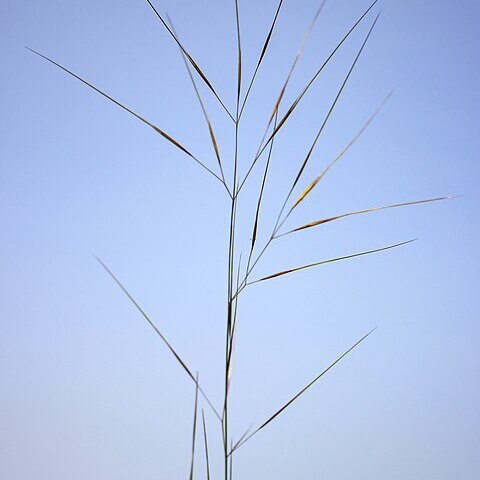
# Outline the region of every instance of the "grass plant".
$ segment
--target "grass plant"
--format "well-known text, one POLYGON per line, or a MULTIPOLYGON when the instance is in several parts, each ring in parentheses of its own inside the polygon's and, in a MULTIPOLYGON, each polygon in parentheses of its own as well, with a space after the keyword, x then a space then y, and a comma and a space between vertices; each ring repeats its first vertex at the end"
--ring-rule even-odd
POLYGON ((214 84, 191 54, 177 33, 171 18, 161 13, 153 1, 145 0, 148 6, 179 51, 202 113, 211 148, 212 157, 209 161, 199 158, 181 141, 108 94, 65 66, 37 51, 27 47, 33 53, 49 62, 125 111, 146 125, 186 156, 223 189, 230 213, 227 226, 228 234, 226 275, 227 283, 227 295, 225 309, 225 344, 223 364, 224 370, 221 407, 217 404, 218 400, 210 397, 200 383, 198 374, 190 367, 108 266, 98 257, 98 262, 137 309, 167 348, 195 387, 195 396, 189 478, 211 478, 211 461, 209 450, 208 432, 215 428, 221 433, 223 455, 222 466, 224 480, 232 480, 235 466, 234 457, 238 450, 278 418, 325 375, 371 335, 375 329, 371 330, 344 351, 306 385, 280 406, 263 422, 235 439, 231 432, 230 389, 232 378, 232 362, 238 318, 238 308, 243 292, 259 283, 275 279, 307 269, 394 249, 410 243, 413 239, 332 258, 317 260, 302 265, 285 267, 265 276, 255 277, 256 267, 273 243, 287 236, 298 235, 303 231, 354 216, 445 200, 453 197, 441 197, 407 201, 337 214, 285 229, 285 224, 294 210, 301 208, 327 174, 345 155, 360 138, 379 113, 391 95, 384 99, 344 148, 312 179, 304 181, 306 169, 345 89, 372 36, 379 19, 378 0, 373 1, 346 31, 306 84, 294 98, 293 102, 285 106, 285 94, 312 31, 328 0, 321 1, 305 33, 299 48, 280 87, 274 104, 266 116, 265 128, 260 134, 261 139, 255 152, 250 158, 240 158, 239 149, 241 141, 240 126, 249 105, 250 95, 267 56, 282 12, 283 0, 277 1, 264 41, 259 47, 258 59, 252 72, 248 74, 244 69, 241 28, 241 1, 232 0, 235 18, 236 52, 236 83, 232 89, 234 93, 234 108, 227 106, 229 102, 221 97, 214 84), (279 199, 279 209, 270 235, 265 238, 259 236, 260 226, 264 220, 263 204, 275 149, 275 142, 327 65, 335 59, 337 53, 359 27, 368 22, 370 26, 337 90, 285 195, 279 199), (207 94, 212 96, 225 115, 225 121, 231 126, 235 146, 233 154, 228 156, 220 152, 219 143, 203 97, 207 94), (261 166, 254 212, 243 211, 239 204, 245 185, 254 180, 252 173, 257 165, 261 166), (248 252, 245 256, 239 250, 237 225, 240 214, 244 218, 251 214, 251 233, 248 252), (202 435, 206 471, 201 474, 194 469, 199 418, 201 419, 202 435), (204 409, 199 416, 200 403, 211 410, 217 423, 208 427, 204 409))

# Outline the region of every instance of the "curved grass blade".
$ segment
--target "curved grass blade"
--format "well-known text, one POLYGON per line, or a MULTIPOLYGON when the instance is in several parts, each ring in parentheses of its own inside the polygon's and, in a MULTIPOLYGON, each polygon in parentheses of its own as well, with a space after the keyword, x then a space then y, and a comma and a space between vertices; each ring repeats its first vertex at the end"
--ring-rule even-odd
MULTIPOLYGON (((226 184, 224 173, 219 150, 218 145, 213 129, 211 122, 202 99, 200 93, 188 62, 185 55, 181 49, 179 49, 182 57, 182 59, 186 68, 195 93, 199 103, 206 122, 212 144, 215 154, 220 170, 222 181, 226 184)), ((167 19, 174 34, 178 38, 177 32, 176 32, 171 18, 167 14, 167 19)))
POLYGON ((240 110, 239 117, 241 117, 247 101, 251 90, 253 86, 255 79, 261 64, 263 60, 269 44, 277 21, 279 14, 281 8, 284 0, 280 0, 278 5, 269 31, 260 54, 259 59, 256 66, 248 88, 246 93, 240 110))
POLYGON ((152 128, 155 132, 159 134, 186 154, 204 169, 216 178, 221 181, 223 180, 208 167, 198 159, 194 155, 175 139, 153 124, 118 101, 68 69, 55 61, 29 47, 25 47, 26 49, 51 63, 98 93, 124 110, 145 124, 152 128))
POLYGON ((150 0, 146 0, 149 5, 160 20, 167 31, 172 37, 184 54, 192 66, 204 82, 214 95, 220 104, 226 112, 232 121, 236 121, 232 115, 219 96, 213 86, 204 73, 195 61, 183 46, 167 23, 150 0))
POLYGON ((380 105, 365 123, 361 129, 357 133, 347 145, 334 159, 307 187, 300 195, 294 203, 291 209, 290 214, 293 209, 297 207, 314 188, 329 170, 329 169, 333 167, 354 144, 358 140, 375 118, 393 93, 391 91, 388 95, 380 105))
MULTIPOLYGON (((379 16, 378 14, 371 27, 348 72, 327 114, 324 119, 320 128, 317 133, 315 138, 302 164, 292 185, 284 203, 277 221, 278 222, 285 208, 287 203, 300 179, 312 155, 316 145, 326 126, 333 112, 358 61, 369 39, 378 20, 379 16)), ((281 226, 293 209, 293 207, 280 225, 277 223, 277 230, 281 226)))
POLYGON ((283 86, 277 99, 269 119, 261 141, 255 158, 241 185, 242 186, 262 152, 262 146, 268 133, 270 127, 274 118, 275 118, 275 123, 273 129, 275 131, 277 124, 278 110, 289 82, 301 55, 307 43, 316 22, 327 0, 323 0, 312 20, 306 32, 292 64, 283 86))
POLYGON ((241 43, 240 26, 239 13, 238 0, 235 0, 236 27, 237 33, 237 96, 236 119, 237 124, 239 120, 239 108, 241 91, 242 79, 242 54, 241 43))
POLYGON ((416 205, 433 202, 441 201, 451 199, 458 198, 458 196, 448 196, 446 197, 440 197, 416 201, 394 204, 386 206, 377 207, 355 211, 323 219, 308 223, 287 232, 283 234, 277 236, 277 238, 296 232, 323 224, 340 219, 361 214, 379 211, 399 207, 416 205))
MULTIPOLYGON (((242 189, 258 160, 269 144, 279 131, 296 108, 304 96, 323 70, 348 38, 376 4, 380 0, 375 0, 370 6, 355 23, 329 55, 320 67, 289 108, 275 128, 273 130, 267 141, 263 143, 265 137, 268 130, 268 125, 259 148, 243 179, 240 184, 238 191, 242 189)), ((275 110, 275 107, 272 112, 272 114, 275 110)))
POLYGON ((235 451, 238 447, 243 441, 251 431, 253 427, 253 425, 251 425, 245 432, 237 441, 233 446, 233 447, 231 450, 231 452, 235 451))
POLYGON ((206 426, 205 417, 203 409, 202 410, 202 418, 203 432, 204 444, 205 452, 206 470, 207 480, 210 480, 210 470, 209 453, 208 446, 207 431, 206 426))
MULTIPOLYGON (((226 394, 227 398, 229 393, 232 373, 232 362, 235 343, 235 337, 236 325, 238 309, 238 296, 231 300, 234 302, 232 317, 232 323, 229 336, 228 351, 226 366, 226 372, 227 370, 226 379, 227 377, 226 386, 226 394)), ((236 292, 239 287, 241 266, 242 258, 242 253, 240 253, 237 270, 236 287, 236 292)))
POLYGON ((176 351, 171 344, 161 332, 134 298, 109 268, 98 256, 94 255, 96 259, 103 268, 127 297, 133 304, 163 342, 167 347, 192 381, 196 384, 201 394, 208 404, 218 419, 221 420, 221 417, 206 394, 201 387, 191 371, 184 361, 176 351))
MULTIPOLYGON (((306 167, 308 162, 309 161, 317 143, 327 124, 352 73, 365 47, 378 20, 380 14, 378 14, 370 29, 349 70, 328 112, 323 121, 309 150, 285 199, 275 224, 274 237, 283 225, 295 207, 291 207, 291 208, 282 220, 281 218, 288 202, 306 167)), ((307 189, 306 194, 316 185, 315 180, 310 189, 307 189)), ((320 180, 321 176, 317 182, 320 180)))
MULTIPOLYGON (((264 134, 261 144, 262 144, 270 127, 272 121, 274 118, 274 129, 277 127, 278 109, 291 76, 302 53, 315 24, 327 0, 323 0, 307 30, 304 36, 304 38, 291 67, 289 73, 278 98, 264 134)), ((271 140, 267 160, 265 167, 258 201, 257 202, 257 206, 252 234, 251 250, 247 267, 247 272, 249 267, 255 244, 257 235, 260 208, 262 201, 266 180, 268 174, 274 140, 274 139, 271 140)))
POLYGON ((237 442, 236 447, 229 453, 231 454, 243 445, 261 430, 264 428, 282 413, 286 409, 319 380, 330 370, 337 364, 370 335, 376 330, 376 326, 375 328, 371 330, 354 344, 318 375, 308 384, 303 388, 293 397, 270 417, 248 436, 241 442, 237 442))
POLYGON ((304 96, 334 55, 346 40, 357 27, 360 23, 376 4, 380 0, 375 0, 356 22, 352 27, 337 45, 330 55, 329 55, 325 61, 317 71, 309 82, 300 93, 280 121, 276 129, 272 133, 267 143, 271 140, 271 139, 282 127, 288 118, 293 112, 297 106, 304 96))
POLYGON ((317 20, 326 3, 327 0, 323 0, 307 30, 305 34, 301 45, 294 59, 293 63, 287 76, 284 84, 282 88, 272 111, 268 122, 267 129, 269 128, 277 112, 284 95, 289 82, 299 59, 305 47, 317 20))
MULTIPOLYGON (((327 0, 323 0, 311 22, 305 34, 301 45, 298 50, 290 69, 283 86, 277 99, 268 121, 266 128, 258 149, 257 154, 258 155, 261 149, 273 120, 278 114, 278 110, 283 99, 286 90, 292 75, 294 71, 299 59, 307 43, 316 22, 327 0)), ((278 124, 278 123, 272 128, 274 132, 278 124)))
POLYGON ((198 373, 197 371, 196 380, 195 400, 194 407, 194 411, 193 426, 192 435, 191 456, 191 460, 189 480, 193 480, 194 466, 195 452, 196 434, 197 418, 198 396, 198 373))
POLYGON ((275 273, 259 279, 248 283, 249 285, 278 277, 295 272, 313 267, 344 260, 366 255, 391 249, 410 243, 417 239, 413 239, 407 241, 384 247, 362 252, 334 258, 313 263, 290 269, 275 273))
MULTIPOLYGON (((247 265, 247 272, 248 272, 250 265, 251 260, 255 246, 257 237, 260 210, 263 198, 267 177, 269 172, 269 168, 271 160, 274 143, 274 139, 270 144, 269 150, 263 176, 256 209, 253 229, 252 230, 252 235, 250 251, 249 257, 247 265)), ((276 117, 275 119, 275 125, 276 123, 276 117)))

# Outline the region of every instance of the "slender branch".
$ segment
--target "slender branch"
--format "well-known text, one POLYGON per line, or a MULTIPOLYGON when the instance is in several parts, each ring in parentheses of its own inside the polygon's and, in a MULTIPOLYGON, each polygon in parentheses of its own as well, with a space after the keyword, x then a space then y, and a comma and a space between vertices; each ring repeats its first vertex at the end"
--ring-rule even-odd
POLYGON ((190 63, 216 98, 225 111, 228 115, 232 121, 236 121, 232 115, 219 96, 213 86, 204 73, 197 64, 178 39, 163 17, 160 14, 153 4, 150 0, 146 0, 149 5, 156 15, 160 20, 167 31, 171 36, 177 44, 184 54, 190 63))
MULTIPOLYGON (((229 195, 232 196, 225 179, 223 168, 217 141, 213 129, 210 119, 203 101, 198 88, 189 64, 183 51, 179 49, 182 59, 193 87, 195 93, 201 108, 207 127, 211 141, 217 161, 220 170, 221 178, 229 195)), ((171 19, 167 13, 167 19, 174 34, 178 37, 178 35, 174 27, 173 23, 171 19)))
POLYGON ((167 347, 192 381, 197 385, 200 393, 207 402, 210 407, 217 418, 221 421, 221 417, 204 391, 198 383, 198 382, 191 370, 162 333, 145 312, 138 302, 134 298, 103 261, 99 257, 94 254, 94 256, 99 263, 122 291, 133 304, 163 342, 167 347))
POLYGON ((347 74, 342 83, 340 88, 323 121, 306 156, 295 178, 285 199, 276 223, 275 235, 293 209, 289 212, 283 222, 280 221, 281 217, 292 194, 302 175, 319 139, 323 132, 339 100, 356 65, 369 39, 378 20, 380 14, 378 14, 374 21, 353 62, 347 74))
POLYGON ((376 212, 389 209, 407 206, 410 206, 428 203, 446 200, 459 198, 459 196, 449 196, 445 197, 440 197, 422 200, 407 202, 360 210, 325 218, 308 223, 276 236, 275 238, 279 238, 297 232, 327 223, 337 220, 362 214, 376 212))
POLYGON ((246 286, 250 285, 267 280, 268 280, 299 271, 326 264, 344 260, 379 252, 402 246, 412 242, 417 239, 412 239, 410 240, 388 246, 362 252, 334 258, 313 263, 277 272, 248 283, 246 283, 246 286))
POLYGON ((78 80, 101 95, 121 108, 145 124, 152 128, 155 132, 159 134, 186 154, 205 170, 212 175, 223 184, 222 179, 188 150, 176 140, 152 123, 130 109, 118 101, 68 69, 55 61, 29 47, 25 47, 26 49, 51 63, 78 80))
POLYGON ((239 118, 241 118, 244 109, 259 69, 261 64, 263 60, 272 36, 279 14, 281 8, 284 0, 280 0, 278 5, 269 31, 260 54, 259 59, 256 66, 243 101, 242 105, 240 109, 239 118))
POLYGON ((205 417, 203 409, 202 410, 202 416, 203 434, 204 442, 205 454, 206 470, 207 480, 210 480, 210 472, 209 451, 208 446, 207 431, 206 426, 205 417))
POLYGON ((239 107, 241 91, 242 79, 242 56, 241 41, 240 26, 239 13, 238 0, 235 0, 236 23, 237 39, 237 91, 236 114, 236 123, 239 124, 239 107))
POLYGON ((311 192, 322 179, 325 175, 347 152, 355 143, 358 140, 378 114, 382 108, 391 96, 393 92, 390 92, 380 105, 368 119, 362 127, 350 141, 325 169, 307 186, 294 203, 284 219, 278 229, 280 229, 283 224, 293 211, 311 192))
POLYGON ((242 441, 237 442, 235 447, 228 453, 231 455, 264 428, 293 403, 337 364, 370 335, 376 330, 376 327, 371 330, 353 345, 317 376, 285 404, 264 422, 242 441))
MULTIPOLYGON (((227 391, 229 394, 230 387, 232 363, 236 325, 238 309, 238 296, 237 296, 231 300, 234 302, 232 324, 230 336, 230 340, 228 353, 227 366, 227 391)), ((242 254, 240 254, 237 270, 236 287, 236 291, 238 291, 240 279, 240 277, 242 254)))
MULTIPOLYGON (((254 252, 257 236, 259 220, 260 210, 263 198, 264 191, 269 170, 270 163, 274 144, 274 140, 271 142, 262 180, 255 216, 254 223, 252 231, 252 236, 250 250, 246 268, 245 282, 248 281, 248 277, 253 254, 254 252)), ((274 126, 275 124, 276 126, 277 116, 276 114, 274 126)), ((239 289, 239 285, 237 285, 237 293, 239 289)))
POLYGON ((270 116, 264 135, 260 144, 260 148, 265 140, 266 135, 271 124, 274 118, 277 114, 285 93, 287 87, 302 53, 305 47, 312 32, 316 22, 319 16, 325 5, 327 0, 323 0, 321 4, 313 18, 305 34, 302 42, 298 50, 286 79, 275 104, 270 116))
POLYGON ((196 381, 195 400, 194 407, 193 428, 192 433, 191 456, 191 462, 190 469, 189 480, 193 480, 194 468, 195 451, 196 437, 197 419, 198 401, 198 371, 196 377, 196 381))
POLYGON ((356 22, 337 45, 317 71, 309 82, 300 93, 280 121, 266 142, 261 147, 261 144, 248 170, 243 179, 240 183, 239 190, 241 190, 252 171, 259 158, 276 135, 296 108, 304 96, 330 61, 335 55, 339 49, 379 0, 375 0, 356 22))

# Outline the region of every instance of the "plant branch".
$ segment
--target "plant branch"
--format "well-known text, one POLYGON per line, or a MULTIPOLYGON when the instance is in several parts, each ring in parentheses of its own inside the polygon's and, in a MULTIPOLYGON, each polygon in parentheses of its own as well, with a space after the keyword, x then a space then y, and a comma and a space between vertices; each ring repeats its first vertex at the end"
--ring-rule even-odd
POLYGON ((175 350, 171 344, 157 327, 139 304, 103 261, 99 257, 94 254, 94 256, 98 262, 137 309, 174 356, 177 361, 182 367, 189 377, 198 387, 200 393, 206 401, 217 418, 221 421, 221 417, 204 391, 198 383, 190 368, 186 364, 186 363, 175 350))
POLYGON ((236 447, 230 451, 230 455, 232 454, 247 442, 276 418, 302 395, 319 380, 354 349, 368 337, 377 328, 375 327, 353 345, 317 376, 308 384, 303 388, 285 404, 242 441, 236 443, 236 447))
POLYGON ((223 184, 222 179, 188 150, 176 140, 155 125, 133 111, 90 83, 60 64, 44 55, 28 47, 25 47, 26 49, 51 63, 78 80, 98 93, 124 110, 145 124, 152 128, 155 132, 159 134, 186 154, 205 170, 212 175, 223 184))
POLYGON ((202 79, 205 84, 209 88, 232 121, 236 121, 232 115, 219 96, 211 83, 195 61, 187 51, 178 39, 163 17, 158 11, 150 0, 146 0, 149 5, 157 17, 158 17, 165 28, 185 55, 187 59, 202 79))
MULTIPOLYGON (((309 82, 300 93, 282 118, 275 129, 273 131, 266 143, 260 145, 258 150, 248 170, 240 184, 239 190, 241 190, 252 171, 259 158, 276 135, 296 108, 304 96, 313 84, 323 70, 335 55, 339 49, 347 39, 376 4, 380 0, 375 0, 370 6, 355 23, 333 50, 317 71, 309 82)), ((272 113, 276 111, 275 106, 272 113)), ((268 125, 266 130, 268 131, 268 125)))
MULTIPOLYGON (((201 108, 207 127, 211 141, 217 161, 220 170, 221 178, 229 195, 232 196, 230 190, 227 185, 225 178, 221 159, 217 141, 213 129, 211 122, 202 99, 200 93, 188 62, 185 55, 181 49, 179 49, 182 59, 187 71, 195 93, 201 108)), ((167 13, 167 19, 174 34, 178 37, 171 19, 167 13)))

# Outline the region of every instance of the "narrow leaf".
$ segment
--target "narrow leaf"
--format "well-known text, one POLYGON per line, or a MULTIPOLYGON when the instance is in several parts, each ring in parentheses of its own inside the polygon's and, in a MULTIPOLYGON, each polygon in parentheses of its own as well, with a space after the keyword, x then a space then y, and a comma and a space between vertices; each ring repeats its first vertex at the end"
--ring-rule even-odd
MULTIPOLYGON (((261 206, 267 178, 269 172, 269 168, 271 160, 274 143, 274 139, 270 144, 269 150, 262 179, 262 182, 259 194, 259 197, 257 201, 257 205, 255 214, 254 227, 253 225, 251 244, 249 260, 247 267, 247 273, 249 268, 251 258, 254 250, 257 237, 258 226, 261 206)), ((276 117, 274 125, 276 125, 276 117)))
POLYGON ((90 83, 60 64, 40 53, 28 47, 25 47, 26 49, 51 63, 89 87, 130 114, 145 124, 152 128, 155 132, 159 134, 186 154, 204 169, 221 181, 221 179, 209 168, 199 160, 188 150, 176 140, 158 127, 150 122, 127 107, 90 83))
POLYGON ((415 241, 415 239, 411 240, 384 247, 367 251, 362 252, 340 257, 330 259, 290 269, 281 271, 267 276, 249 283, 250 285, 256 283, 285 275, 291 273, 310 268, 317 266, 335 262, 352 258, 370 254, 398 247, 415 241))
MULTIPOLYGON (((229 393, 232 373, 232 363, 233 355, 235 344, 235 337, 236 325, 238 309, 238 296, 231 300, 234 301, 233 314, 232 313, 233 319, 231 329, 229 335, 228 352, 226 366, 227 375, 226 376, 227 379, 226 384, 226 399, 229 393)), ((237 270, 236 285, 236 291, 238 291, 239 287, 241 267, 242 257, 242 253, 240 253, 237 270)))
POLYGON ((243 440, 245 439, 252 429, 253 425, 252 424, 245 432, 237 441, 234 445, 231 451, 233 451, 232 452, 236 450, 241 443, 242 445, 243 440))
POLYGON ((239 13, 238 0, 235 0, 236 25, 237 33, 237 114, 236 112, 237 117, 236 122, 238 122, 239 114, 239 107, 241 91, 242 77, 242 54, 241 43, 240 26, 239 13))
POLYGON ((213 86, 204 73, 195 61, 183 46, 167 23, 150 0, 146 0, 149 5, 152 9, 157 17, 159 18, 163 25, 182 51, 187 59, 195 70, 197 72, 204 82, 214 95, 228 115, 233 121, 236 121, 219 96, 213 86))
MULTIPOLYGON (((215 136, 211 122, 202 99, 200 93, 188 62, 185 55, 181 49, 179 49, 186 69, 202 111, 204 118, 206 122, 212 144, 215 154, 220 170, 222 179, 225 184, 225 179, 220 154, 217 141, 215 136)), ((177 32, 176 32, 172 21, 167 14, 167 18, 171 28, 176 37, 178 38, 177 32)))
POLYGON ((195 452, 196 434, 197 418, 198 396, 198 372, 196 378, 196 385, 195 396, 194 411, 193 424, 192 435, 191 456, 191 460, 189 480, 193 480, 194 466, 195 452))
MULTIPOLYGON (((274 232, 274 235, 276 235, 290 215, 295 207, 296 206, 291 207, 282 220, 282 216, 289 200, 307 165, 312 155, 316 145, 326 126, 355 67, 364 49, 379 18, 379 15, 377 15, 354 60, 338 91, 336 96, 329 109, 318 131, 306 156, 302 163, 296 176, 284 201, 277 219, 274 232)), ((315 182, 306 190, 305 195, 306 195, 313 189, 316 183, 315 182)))
POLYGON ((323 0, 305 34, 301 45, 298 50, 288 74, 280 92, 270 116, 267 128, 267 130, 270 125, 277 112, 282 100, 289 82, 294 71, 298 61, 307 43, 316 22, 319 16, 325 5, 327 0, 323 0))
POLYGON ((205 452, 206 468, 207 480, 210 480, 210 470, 209 453, 208 446, 207 431, 206 426, 205 417, 203 409, 202 410, 202 418, 203 432, 204 442, 205 452))
POLYGON ((96 259, 103 268, 132 303, 167 347, 192 381, 197 385, 200 392, 219 420, 222 419, 210 400, 201 387, 184 360, 180 356, 162 333, 139 304, 124 286, 103 261, 98 256, 94 255, 96 259))
MULTIPOLYGON (((297 52, 278 97, 270 116, 263 136, 257 152, 258 157, 260 153, 264 142, 270 127, 274 118, 277 119, 278 114, 278 110, 283 99, 287 87, 302 53, 307 43, 316 22, 327 0, 323 0, 312 20, 305 34, 302 42, 297 52)), ((274 132, 277 126, 277 121, 273 128, 274 132)))
MULTIPOLYGON (((343 44, 366 16, 379 0, 375 0, 356 22, 337 45, 317 71, 309 82, 300 93, 279 122, 265 143, 264 142, 270 126, 271 120, 267 126, 266 130, 259 148, 243 179, 240 184, 238 191, 242 189, 258 160, 267 147, 268 145, 277 134, 298 105, 301 100, 318 77, 343 44)), ((272 113, 274 113, 278 106, 273 109, 272 113)))
POLYGON ((246 103, 258 72, 263 60, 272 36, 277 20, 280 10, 283 4, 283 0, 280 0, 278 5, 270 28, 265 41, 252 77, 240 110, 240 117, 242 114, 246 103))
MULTIPOLYGON (((273 110, 260 145, 260 149, 264 141, 270 127, 272 120, 275 119, 273 129, 275 130, 277 126, 278 114, 278 109, 283 98, 284 93, 298 61, 302 53, 315 24, 327 0, 323 0, 306 32, 302 43, 297 53, 277 101, 273 110)), ((265 166, 259 198, 257 204, 254 226, 252 235, 251 254, 253 254, 253 251, 256 240, 258 226, 259 214, 261 204, 266 180, 268 172, 272 153, 274 138, 271 139, 267 161, 265 166)), ((250 171, 246 174, 248 175, 250 171)))
POLYGON ((334 159, 307 187, 301 194, 298 198, 294 203, 291 209, 293 210, 298 204, 302 202, 305 198, 314 188, 329 170, 331 168, 335 165, 360 137, 378 114, 382 108, 391 96, 393 92, 390 92, 388 95, 380 105, 365 123, 361 129, 357 133, 347 145, 334 159))
POLYGON ((375 0, 370 6, 355 23, 352 27, 337 45, 331 53, 317 71, 309 82, 300 93, 280 121, 276 128, 273 132, 267 143, 271 140, 271 139, 282 127, 288 118, 293 112, 297 106, 304 96, 323 70, 339 49, 351 34, 370 11, 376 4, 379 0, 375 0))
POLYGON ((321 126, 300 168, 294 181, 289 196, 300 179, 317 143, 327 124, 343 91, 366 45, 377 22, 379 17, 377 16, 371 27, 348 72, 321 126))
POLYGON ((217 141, 211 124, 208 118, 208 116, 206 119, 208 126, 210 136, 215 153, 220 169, 222 177, 225 183, 225 181, 222 163, 221 161, 219 149, 217 141))
POLYGON ((326 374, 330 370, 337 364, 370 335, 376 328, 376 327, 365 335, 347 350, 308 384, 303 388, 285 404, 271 416, 247 437, 241 442, 237 442, 237 446, 229 453, 231 454, 243 445, 262 429, 264 428, 278 416, 304 393, 326 374))
POLYGON ((375 212, 387 209, 421 204, 445 200, 451 199, 458 198, 458 196, 449 196, 445 197, 441 197, 409 202, 389 205, 387 206, 376 207, 347 213, 331 217, 326 218, 305 224, 279 236, 282 236, 313 227, 333 221, 344 218, 352 216, 366 213, 375 212))

